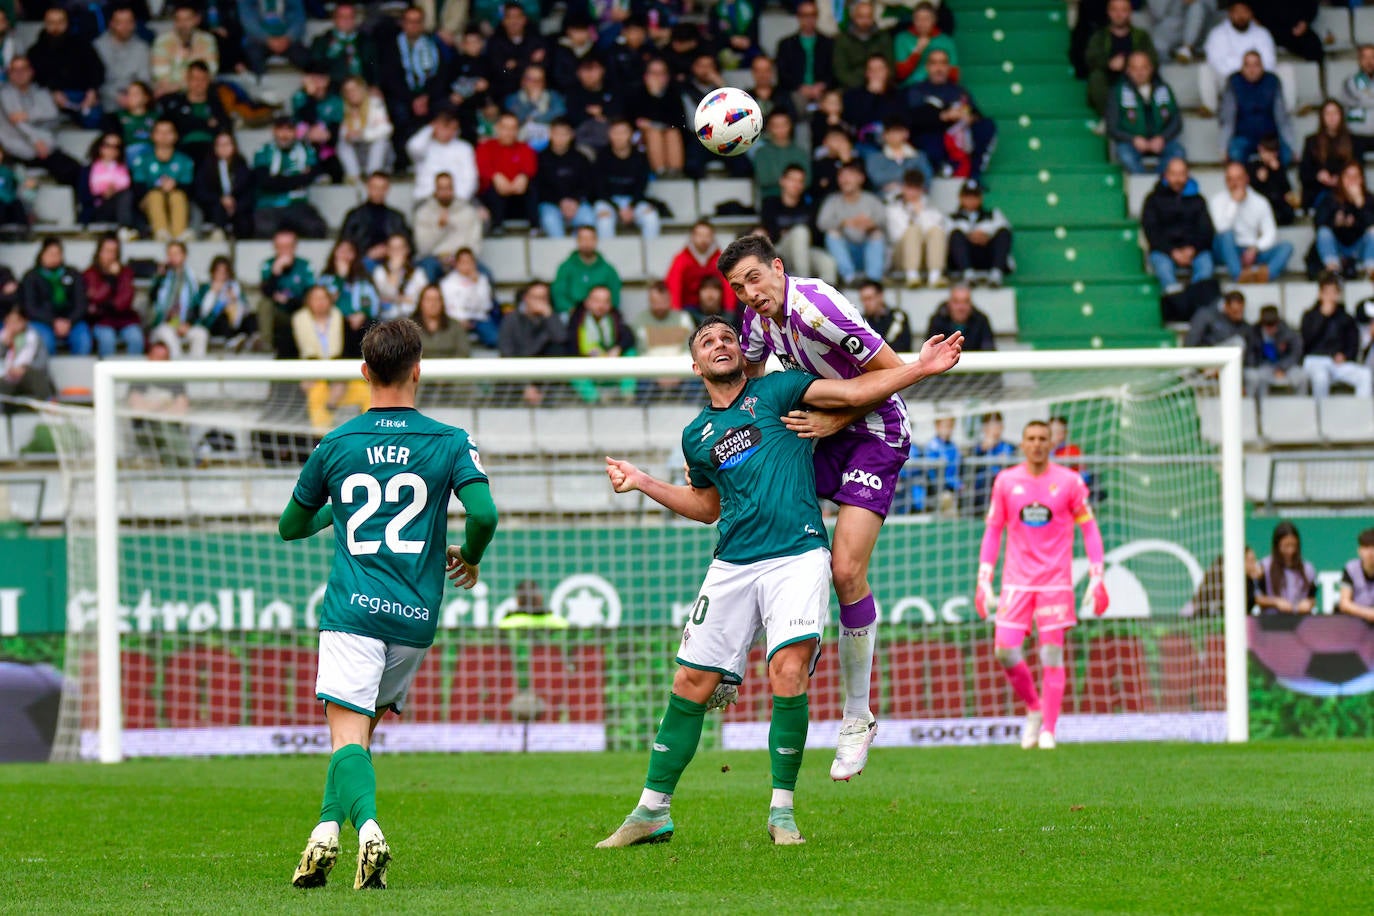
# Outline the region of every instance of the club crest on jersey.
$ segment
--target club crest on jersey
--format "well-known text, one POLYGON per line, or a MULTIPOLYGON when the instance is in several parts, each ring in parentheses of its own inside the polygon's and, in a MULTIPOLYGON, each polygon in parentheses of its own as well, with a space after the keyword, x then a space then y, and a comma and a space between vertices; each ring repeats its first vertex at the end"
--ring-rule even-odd
POLYGON ((750 396, 744 399, 740 409, 749 413, 752 418, 756 418, 755 407, 758 401, 758 397, 750 396))
POLYGON ((1020 512, 1020 521, 1028 527, 1038 528, 1048 525, 1052 519, 1052 512, 1050 508, 1038 503, 1030 503, 1022 508, 1020 512))

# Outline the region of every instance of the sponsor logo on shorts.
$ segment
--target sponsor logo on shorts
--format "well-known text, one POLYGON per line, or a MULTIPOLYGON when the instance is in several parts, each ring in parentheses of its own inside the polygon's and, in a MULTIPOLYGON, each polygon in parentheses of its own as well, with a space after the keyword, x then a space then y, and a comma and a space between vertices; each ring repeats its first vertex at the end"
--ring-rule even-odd
POLYGON ((1037 528, 1047 526, 1054 517, 1050 508, 1039 503, 1031 503, 1021 508, 1020 519, 1022 523, 1029 527, 1037 528))
POLYGON ((815 626, 816 622, 813 618, 795 618, 788 621, 788 626, 796 628, 802 627, 815 626))
POLYGON ((842 485, 854 482, 873 490, 882 491, 884 486, 881 479, 878 475, 859 469, 849 469, 842 477, 842 485))
POLYGON ((744 461, 761 445, 763 437, 761 431, 752 424, 740 429, 727 431, 723 437, 713 445, 711 451, 713 460, 717 469, 724 470, 737 466, 744 461))
POLYGON ((413 620, 428 621, 431 617, 430 608, 413 606, 400 602, 353 592, 349 604, 367 609, 370 614, 387 614, 413 620))

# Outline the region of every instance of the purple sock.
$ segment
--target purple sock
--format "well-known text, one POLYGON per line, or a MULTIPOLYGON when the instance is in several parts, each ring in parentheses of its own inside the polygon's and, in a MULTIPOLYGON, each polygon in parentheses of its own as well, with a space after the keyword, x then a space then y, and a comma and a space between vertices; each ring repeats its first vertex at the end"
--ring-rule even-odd
POLYGON ((848 604, 840 604, 840 621, 842 626, 850 628, 861 628, 872 624, 876 619, 877 614, 875 602, 871 592, 856 602, 848 604))

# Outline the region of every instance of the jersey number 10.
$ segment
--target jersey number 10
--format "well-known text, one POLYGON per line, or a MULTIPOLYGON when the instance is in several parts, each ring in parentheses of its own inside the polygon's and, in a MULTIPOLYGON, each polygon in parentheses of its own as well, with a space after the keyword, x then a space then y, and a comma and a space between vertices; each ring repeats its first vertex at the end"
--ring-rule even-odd
POLYGON ((378 511, 384 501, 394 504, 401 502, 401 490, 408 488, 412 491, 410 501, 387 524, 385 530, 385 542, 388 549, 395 554, 420 554, 426 543, 421 540, 406 540, 401 538, 401 531, 424 510, 427 502, 427 488, 423 478, 413 473, 400 473, 390 478, 384 487, 372 474, 356 473, 345 478, 339 491, 342 504, 353 504, 358 490, 365 492, 363 506, 349 517, 346 527, 347 548, 352 556, 377 554, 383 542, 374 540, 361 540, 357 538, 358 529, 378 511))

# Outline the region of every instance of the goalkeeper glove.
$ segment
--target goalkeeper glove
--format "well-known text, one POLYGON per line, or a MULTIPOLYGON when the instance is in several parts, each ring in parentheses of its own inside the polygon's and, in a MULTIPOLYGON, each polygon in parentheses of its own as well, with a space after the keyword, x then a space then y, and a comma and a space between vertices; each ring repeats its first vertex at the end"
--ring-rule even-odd
POLYGON ((980 619, 987 619, 990 613, 995 615, 996 607, 996 598, 992 589, 993 567, 990 563, 980 563, 978 571, 974 605, 980 619))
POLYGON ((1099 617, 1105 613, 1109 606, 1109 598, 1103 580, 1104 572, 1102 564, 1091 564, 1089 571, 1089 579, 1088 586, 1083 599, 1080 616, 1087 616, 1089 612, 1099 617))

